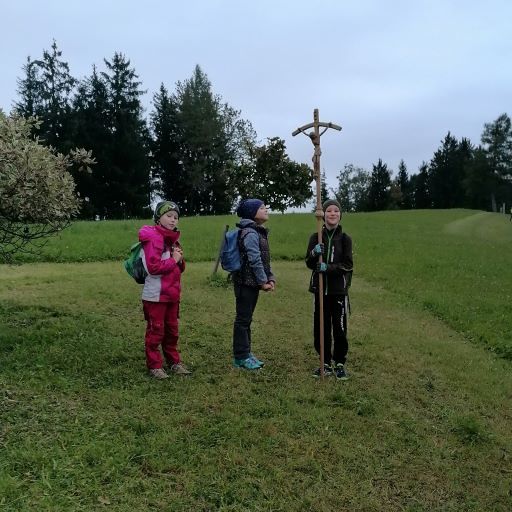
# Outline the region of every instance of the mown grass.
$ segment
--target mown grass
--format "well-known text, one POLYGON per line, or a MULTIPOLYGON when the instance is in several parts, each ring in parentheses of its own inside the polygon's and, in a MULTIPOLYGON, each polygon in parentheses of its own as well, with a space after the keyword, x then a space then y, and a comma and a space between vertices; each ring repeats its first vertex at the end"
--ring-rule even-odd
MULTIPOLYGON (((424 210, 350 214, 345 214, 343 221, 344 228, 353 237, 356 275, 375 283, 428 310, 467 337, 498 353, 502 357, 512 360, 512 315, 509 308, 512 303, 512 267, 510 253, 512 241, 512 224, 505 215, 465 210, 424 210)), ((39 258, 44 261, 68 262, 99 261, 124 258, 143 221, 108 221, 104 222, 77 222, 61 234, 60 238, 52 239, 42 253, 28 258, 39 258)), ((237 220, 234 216, 218 217, 194 217, 181 219, 182 237, 188 262, 212 261, 216 258, 224 226, 228 223, 232 228, 237 220)), ((313 214, 276 215, 270 218, 272 256, 274 260, 302 260, 309 235, 316 228, 313 214)))
POLYGON ((253 349, 268 365, 259 373, 240 372, 230 367, 231 329, 233 313, 232 289, 209 284, 210 263, 191 263, 185 273, 181 331, 183 359, 195 370, 192 378, 153 382, 144 375, 143 326, 138 287, 130 282, 118 262, 78 264, 41 264, 4 268, 0 274, 0 414, 0 506, 7 511, 133 510, 200 511, 510 511, 512 482, 512 376, 509 363, 474 345, 416 303, 358 277, 352 290, 350 380, 344 383, 329 380, 322 384, 309 376, 317 361, 311 346, 311 296, 306 292, 308 276, 301 262, 277 262, 274 266, 279 279, 277 292, 261 296, 254 321, 253 349))

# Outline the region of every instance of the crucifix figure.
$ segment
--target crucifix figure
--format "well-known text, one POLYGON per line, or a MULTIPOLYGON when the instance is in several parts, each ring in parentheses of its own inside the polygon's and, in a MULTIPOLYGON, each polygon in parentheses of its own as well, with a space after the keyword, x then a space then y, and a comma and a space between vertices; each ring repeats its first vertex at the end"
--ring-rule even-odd
MULTIPOLYGON (((320 158, 321 154, 320 143, 320 138, 327 129, 331 128, 340 131, 341 127, 336 124, 320 122, 318 109, 314 109, 314 121, 296 129, 291 135, 295 136, 302 133, 308 136, 311 140, 314 146, 313 163, 313 177, 316 182, 316 205, 315 216, 317 220, 317 226, 318 244, 322 244, 322 229, 324 216, 322 207, 321 186, 320 158), (313 131, 306 133, 309 128, 313 128, 313 131), (324 128, 320 133, 320 127, 324 128)), ((323 296, 324 282, 324 277, 320 272, 319 279, 319 304, 320 349, 320 379, 324 379, 324 332, 323 296)), ((322 255, 320 254, 318 263, 322 263, 322 255)))

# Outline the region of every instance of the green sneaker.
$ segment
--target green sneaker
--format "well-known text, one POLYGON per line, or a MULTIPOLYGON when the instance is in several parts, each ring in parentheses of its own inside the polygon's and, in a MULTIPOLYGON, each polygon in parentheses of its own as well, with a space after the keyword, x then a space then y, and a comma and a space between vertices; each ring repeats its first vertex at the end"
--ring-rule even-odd
POLYGON ((233 361, 233 366, 236 368, 243 368, 249 370, 257 370, 261 368, 262 367, 253 357, 249 356, 248 358, 244 359, 236 359, 236 357, 233 361))
POLYGON ((257 358, 254 354, 250 353, 249 356, 251 358, 261 367, 263 367, 265 363, 257 358))
POLYGON ((337 380, 347 380, 349 377, 342 363, 337 363, 334 367, 334 374, 337 380))

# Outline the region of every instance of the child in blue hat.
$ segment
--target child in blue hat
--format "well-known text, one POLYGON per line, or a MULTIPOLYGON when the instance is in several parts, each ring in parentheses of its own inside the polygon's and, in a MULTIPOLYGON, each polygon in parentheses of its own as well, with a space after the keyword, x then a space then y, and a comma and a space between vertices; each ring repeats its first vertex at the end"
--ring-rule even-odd
POLYGON ((258 299, 260 290, 267 292, 275 290, 275 278, 272 272, 270 260, 270 251, 268 241, 268 231, 263 225, 269 218, 268 209, 260 199, 244 199, 239 203, 237 214, 241 219, 237 225, 240 229, 238 240, 241 259, 241 269, 232 274, 236 304, 236 315, 233 331, 233 343, 234 367, 250 370, 258 370, 265 364, 251 353, 251 326, 253 315, 258 299))

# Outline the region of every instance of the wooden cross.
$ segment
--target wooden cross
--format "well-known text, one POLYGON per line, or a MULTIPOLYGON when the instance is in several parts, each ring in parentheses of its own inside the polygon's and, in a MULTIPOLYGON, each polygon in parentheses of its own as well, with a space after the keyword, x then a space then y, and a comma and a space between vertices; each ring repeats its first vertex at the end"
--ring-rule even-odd
MULTIPOLYGON (((314 109, 314 121, 296 129, 291 135, 295 136, 302 133, 308 136, 311 140, 314 146, 313 163, 313 176, 316 181, 316 205, 315 216, 317 220, 317 234, 318 244, 322 244, 322 231, 324 216, 322 205, 321 188, 320 155, 321 157, 320 138, 327 129, 331 128, 340 131, 342 127, 331 123, 319 122, 319 113, 318 109, 314 109), (313 128, 313 131, 306 133, 309 128, 313 128), (324 128, 320 133, 320 127, 324 128)), ((319 328, 320 350, 320 376, 322 381, 324 378, 324 362, 325 358, 324 349, 324 330, 323 301, 324 279, 323 274, 319 272, 319 328)), ((318 262, 323 263, 322 255, 320 255, 318 262)))

